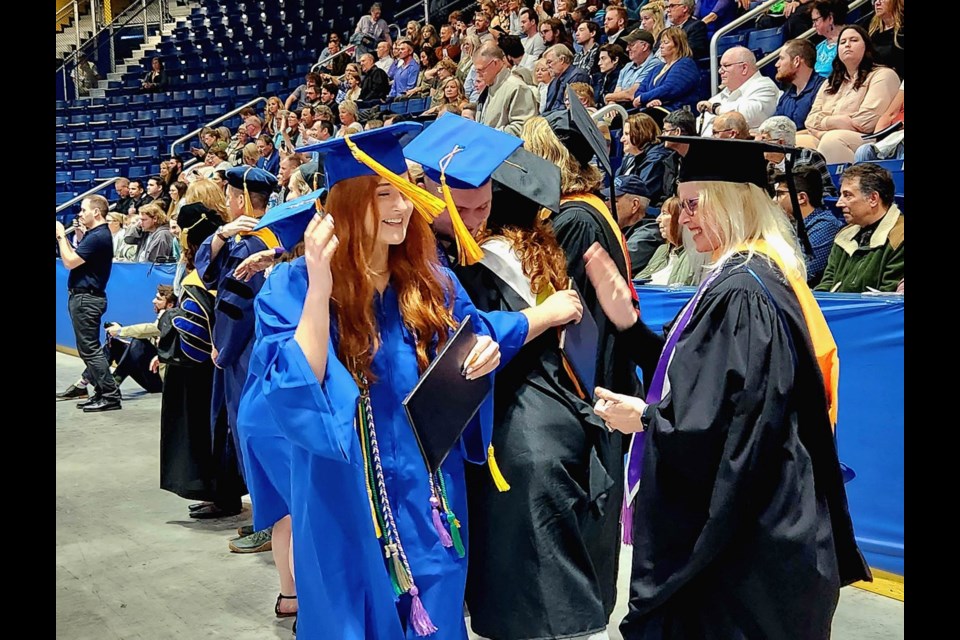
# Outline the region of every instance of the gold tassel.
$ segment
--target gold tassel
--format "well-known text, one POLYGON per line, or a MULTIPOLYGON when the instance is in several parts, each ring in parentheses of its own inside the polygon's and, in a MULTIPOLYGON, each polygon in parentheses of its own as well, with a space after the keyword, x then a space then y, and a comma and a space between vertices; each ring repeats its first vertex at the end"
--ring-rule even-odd
POLYGON ((245 200, 245 212, 247 216, 253 217, 251 201, 250 200, 250 196, 246 180, 247 174, 251 171, 253 167, 249 167, 244 173, 243 178, 243 188, 245 200))
POLYGON ((391 553, 391 558, 397 578, 397 584, 403 593, 407 592, 412 586, 412 580, 403 563, 398 550, 397 545, 389 545, 391 553))
POLYGON ((414 205, 417 210, 428 222, 432 223, 443 210, 445 206, 444 202, 435 196, 393 172, 372 158, 351 141, 349 135, 344 137, 345 142, 356 160, 371 169, 378 175, 403 193, 414 205))
POLYGON ((440 176, 444 200, 451 219, 454 232, 457 249, 458 261, 461 266, 471 265, 480 261, 483 257, 483 252, 464 223, 453 200, 452 195, 446 182, 445 175, 442 171, 440 176))
POLYGON ((509 491, 511 487, 510 486, 502 474, 495 457, 494 452, 494 448, 492 442, 488 447, 487 453, 488 457, 488 465, 491 476, 498 491, 503 492, 509 491))

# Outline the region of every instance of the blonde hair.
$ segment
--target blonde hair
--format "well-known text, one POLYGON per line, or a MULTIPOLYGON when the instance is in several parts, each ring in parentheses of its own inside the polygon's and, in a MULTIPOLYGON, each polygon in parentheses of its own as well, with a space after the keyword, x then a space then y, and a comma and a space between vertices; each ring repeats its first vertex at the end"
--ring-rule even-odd
POLYGON ((288 191, 296 191, 297 196, 304 195, 312 190, 303 176, 301 169, 299 167, 291 173, 288 185, 288 191))
POLYGON ((641 15, 646 12, 652 15, 654 22, 654 30, 650 31, 655 40, 665 28, 663 5, 657 2, 651 2, 641 8, 639 14, 641 15))
POLYGON ((670 39, 676 50, 676 58, 671 62, 665 63, 654 79, 654 85, 666 74, 675 62, 684 57, 688 57, 692 58, 693 54, 686 34, 682 28, 673 26, 666 29, 662 32, 661 44, 664 38, 670 39))
POLYGON ((252 143, 247 143, 243 148, 242 153, 243 163, 248 164, 255 165, 257 160, 260 156, 259 150, 257 148, 256 144, 252 143))
POLYGON ((210 179, 202 178, 195 181, 189 184, 182 198, 184 205, 195 203, 201 203, 208 208, 217 212, 221 220, 225 222, 229 220, 224 193, 222 189, 210 179))
POLYGON ((168 220, 167 215, 160 205, 154 203, 150 203, 139 207, 138 211, 140 215, 146 215, 154 219, 158 226, 167 224, 168 220))
MULTIPOLYGON (((744 244, 749 247, 748 261, 755 253, 751 243, 763 239, 780 254, 788 274, 806 281, 806 266, 791 223, 780 208, 763 189, 753 184, 709 181, 695 184, 699 193, 698 214, 712 217, 720 234, 719 247, 713 254, 717 257, 710 267, 720 264, 727 258, 741 250, 744 244)), ((710 233, 709 227, 704 226, 703 233, 710 233)))
POLYGON ((524 141, 524 148, 561 168, 561 195, 568 195, 595 192, 602 183, 602 176, 598 169, 592 165, 581 166, 578 161, 559 140, 543 116, 534 116, 524 123, 520 136, 524 141))

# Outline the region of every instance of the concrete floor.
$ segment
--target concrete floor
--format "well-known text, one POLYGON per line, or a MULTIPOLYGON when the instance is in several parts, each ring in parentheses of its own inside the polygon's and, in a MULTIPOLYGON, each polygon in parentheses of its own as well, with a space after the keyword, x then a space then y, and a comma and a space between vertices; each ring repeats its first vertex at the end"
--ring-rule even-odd
MULTIPOLYGON (((270 553, 239 555, 228 552, 227 545, 238 526, 249 522, 249 512, 223 520, 202 522, 187 518, 187 501, 159 489, 159 394, 149 396, 131 381, 123 384, 124 409, 102 414, 84 414, 70 402, 57 402, 56 535, 57 638, 68 640, 158 640, 170 638, 229 638, 233 640, 291 639, 292 620, 277 620, 272 613, 278 582, 270 553)), ((904 603, 854 588, 844 588, 835 619, 833 638, 844 640, 882 640, 904 638, 904 603)), ((78 358, 56 353, 56 392, 64 389, 78 377, 83 367, 78 358)), ((619 621, 626 610, 626 585, 629 569, 629 553, 621 558, 621 598, 612 620, 619 621)), ((622 640, 614 625, 610 638, 622 640)))

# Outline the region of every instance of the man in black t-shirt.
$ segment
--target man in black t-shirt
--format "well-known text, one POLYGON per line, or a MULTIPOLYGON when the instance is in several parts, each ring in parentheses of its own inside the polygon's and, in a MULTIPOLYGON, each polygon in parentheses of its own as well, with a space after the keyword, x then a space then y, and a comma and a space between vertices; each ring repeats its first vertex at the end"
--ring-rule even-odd
MULTIPOLYGON (((112 236, 105 219, 108 209, 107 199, 97 194, 83 199, 78 219, 86 231, 75 251, 66 238, 64 227, 60 221, 56 221, 56 238, 62 262, 70 272, 68 276, 68 309, 76 336, 77 348, 96 391, 93 396, 77 404, 85 413, 121 409, 121 396, 100 343, 101 320, 107 308, 106 287, 111 273, 113 254, 112 236)), ((68 399, 84 395, 72 388, 58 395, 58 399, 68 399)))

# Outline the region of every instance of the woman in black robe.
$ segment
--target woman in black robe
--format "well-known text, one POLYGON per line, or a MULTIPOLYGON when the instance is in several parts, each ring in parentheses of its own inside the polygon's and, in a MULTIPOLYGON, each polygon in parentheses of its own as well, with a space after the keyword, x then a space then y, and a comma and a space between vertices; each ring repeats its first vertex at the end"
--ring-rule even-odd
MULTIPOLYGON (((692 144, 680 168, 681 221, 693 235, 698 251, 712 256, 713 268, 671 327, 665 343, 636 320, 616 322, 631 337, 634 356, 647 370, 659 345, 664 348, 650 381, 647 402, 598 388, 595 411, 611 428, 634 435, 626 470, 628 495, 633 499, 632 537, 634 548, 629 612, 620 628, 626 640, 771 638, 804 640, 829 638, 840 587, 871 576, 855 542, 832 430, 836 417, 837 348, 806 282, 804 261, 788 223, 764 193, 763 144, 728 140, 682 139, 692 144)), ((607 258, 596 248, 590 252, 587 268, 598 289, 618 276, 607 258)), ((610 309, 612 318, 628 318, 633 309, 623 312, 610 309)))

